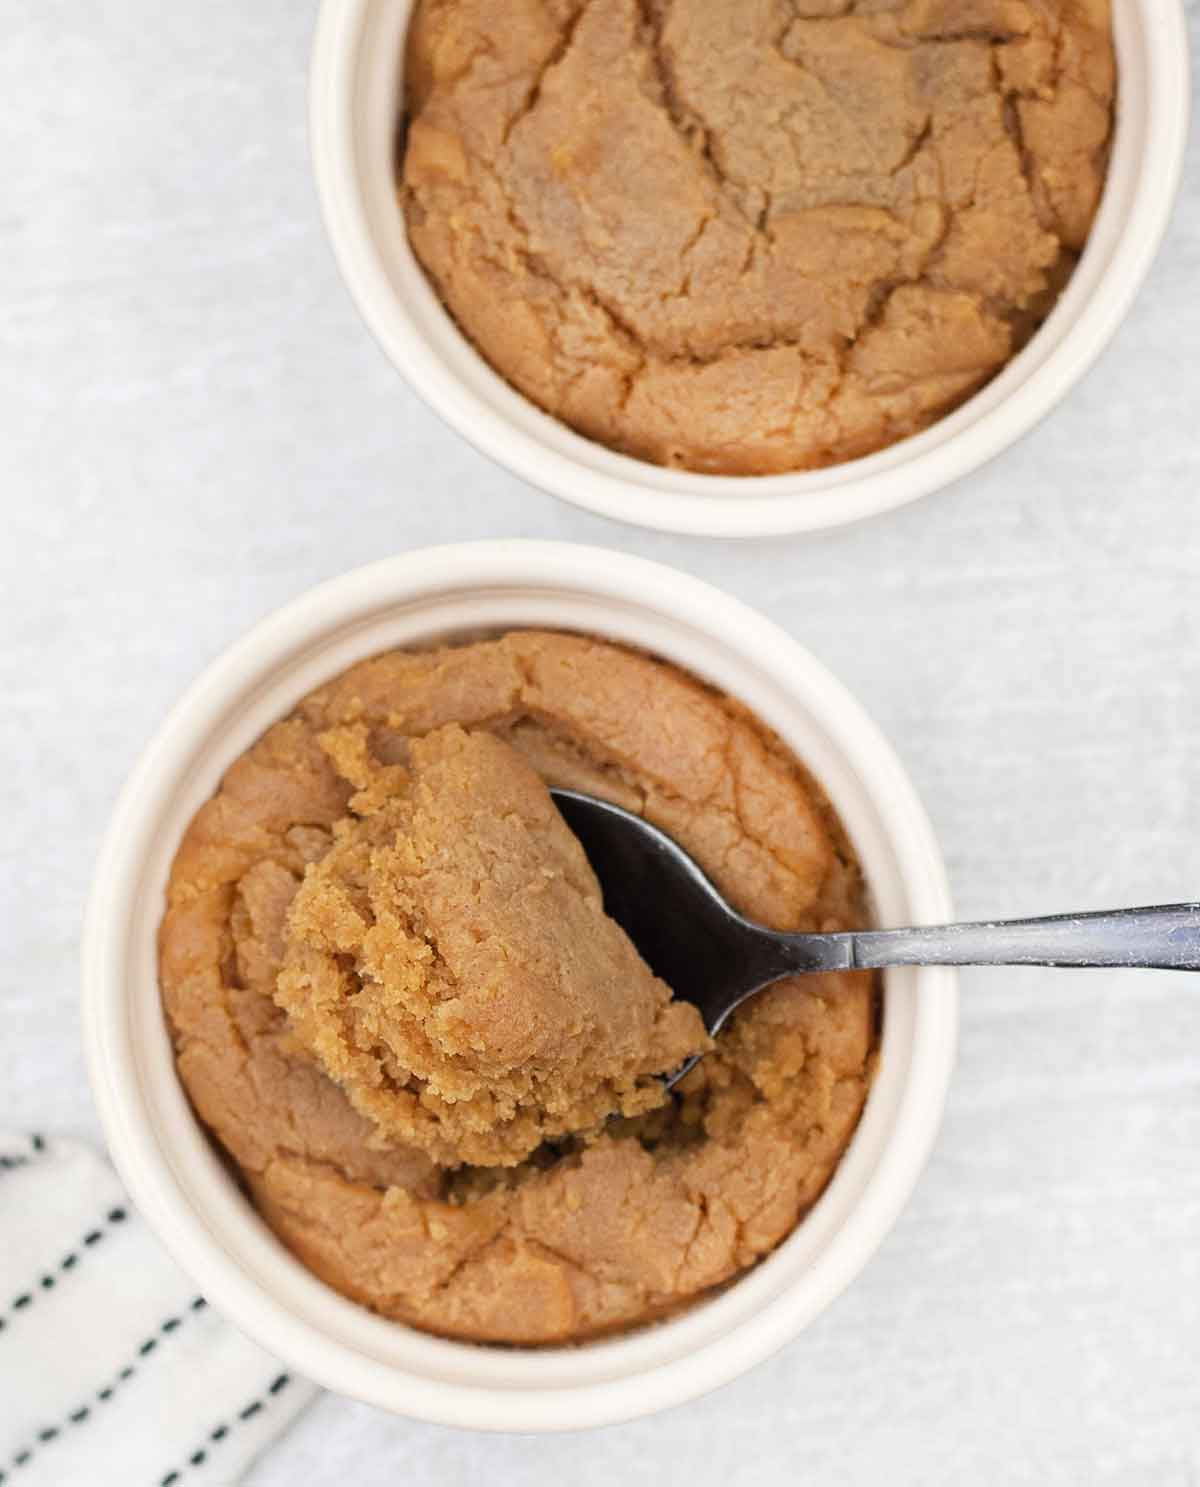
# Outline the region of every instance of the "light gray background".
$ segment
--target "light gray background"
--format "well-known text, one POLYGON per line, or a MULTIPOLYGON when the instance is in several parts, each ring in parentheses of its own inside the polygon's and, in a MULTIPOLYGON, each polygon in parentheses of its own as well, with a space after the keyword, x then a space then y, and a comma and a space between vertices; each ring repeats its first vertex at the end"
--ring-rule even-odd
MULTIPOLYGON (((654 536, 585 516, 509 478, 443 427, 381 359, 340 286, 317 216, 306 154, 305 73, 314 6, 293 0, 211 0, 203 5, 0 0, 0 729, 0 898, 6 947, 0 962, 0 1122, 99 1135, 78 1048, 77 949, 88 874, 114 794, 144 741, 195 673, 252 622, 317 581, 387 553, 437 541, 518 534, 599 543, 669 561, 747 598, 797 636, 849 684, 899 747, 935 819, 963 915, 1013 914, 1200 897, 1197 580, 1200 575, 1200 165, 1193 155, 1172 234, 1134 313, 1101 364, 1046 425, 978 476, 907 511, 829 536, 748 546, 654 536)), ((637 1425, 563 1439, 486 1438, 408 1423, 327 1396, 255 1467, 252 1487, 322 1482, 608 1487, 610 1483, 1200 1483, 1200 983, 1161 974, 966 973, 961 1058, 939 1148, 911 1206, 862 1278, 799 1342, 714 1398, 637 1425)), ((1194 41, 1200 38, 1200 2, 1187 0, 1194 41)))

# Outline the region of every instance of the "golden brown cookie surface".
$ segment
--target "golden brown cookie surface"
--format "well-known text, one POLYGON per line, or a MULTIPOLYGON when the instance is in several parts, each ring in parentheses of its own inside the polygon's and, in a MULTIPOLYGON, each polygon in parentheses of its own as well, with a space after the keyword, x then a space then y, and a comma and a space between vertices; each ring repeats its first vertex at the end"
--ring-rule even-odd
MULTIPOLYGON (((742 1011, 667 1108, 611 1122, 597 1138, 539 1149, 518 1165, 442 1166, 422 1144, 399 1140, 323 1068, 309 1031, 280 1007, 280 973, 304 935, 288 925, 301 883, 348 882, 348 874, 327 869, 369 815, 362 793, 386 802, 396 768, 427 784, 424 859, 437 858, 436 831, 464 808, 462 791, 494 749, 530 793, 520 815, 536 821, 539 786, 512 761, 518 753, 549 783, 581 788, 643 812, 679 839, 742 910, 778 928, 847 928, 864 922, 860 874, 819 791, 782 747, 732 703, 670 666, 598 640, 519 631, 501 639, 427 653, 391 653, 360 664, 314 693, 238 760, 189 828, 175 861, 160 939, 162 985, 182 1077, 197 1111, 238 1165, 261 1211, 284 1241, 331 1285, 385 1314, 449 1336, 532 1344, 588 1337, 661 1316, 738 1273, 781 1241, 824 1187, 858 1121, 874 1058, 876 997, 871 977, 840 975, 782 982, 742 1011)), ((590 877, 550 828, 550 854, 586 898, 590 877)), ((464 859, 454 847, 443 887, 458 893, 464 859)), ((531 1035, 540 1055, 554 1052, 550 1028, 531 1035)))
POLYGON ((489 0, 420 0, 408 40, 408 132, 401 177, 409 234, 417 255, 459 325, 494 367, 528 397, 588 437, 654 462, 721 474, 773 473, 836 463, 878 449, 930 424, 979 388, 1006 362, 1050 309, 1090 231, 1106 172, 1115 78, 1107 0, 513 0, 499 26, 489 0))

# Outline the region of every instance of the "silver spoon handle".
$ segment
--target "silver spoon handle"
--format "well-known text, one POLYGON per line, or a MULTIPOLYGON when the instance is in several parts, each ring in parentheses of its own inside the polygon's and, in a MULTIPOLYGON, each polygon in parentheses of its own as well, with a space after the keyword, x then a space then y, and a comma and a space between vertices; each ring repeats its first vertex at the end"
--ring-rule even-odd
POLYGON ((905 965, 1036 965, 1066 967, 1110 967, 1200 970, 1200 904, 1190 903, 1020 920, 860 932, 840 937, 850 942, 851 966, 869 968, 905 965))

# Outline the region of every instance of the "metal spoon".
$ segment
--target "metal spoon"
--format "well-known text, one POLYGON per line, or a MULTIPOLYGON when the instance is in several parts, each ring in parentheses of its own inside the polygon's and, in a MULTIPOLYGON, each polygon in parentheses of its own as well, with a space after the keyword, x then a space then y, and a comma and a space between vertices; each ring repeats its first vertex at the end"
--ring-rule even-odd
MULTIPOLYGON (((681 997, 696 1005, 710 1034, 715 1034, 739 1004, 779 979, 800 973, 913 965, 1027 965, 1200 970, 1200 904, 1192 903, 1010 921, 822 934, 773 932, 736 914, 688 854, 664 832, 627 810, 586 795, 557 789, 551 792, 565 821, 580 840, 603 889, 606 912, 622 926, 652 969, 681 997)), ((665 1079, 670 1087, 697 1061, 693 1059, 665 1079)))

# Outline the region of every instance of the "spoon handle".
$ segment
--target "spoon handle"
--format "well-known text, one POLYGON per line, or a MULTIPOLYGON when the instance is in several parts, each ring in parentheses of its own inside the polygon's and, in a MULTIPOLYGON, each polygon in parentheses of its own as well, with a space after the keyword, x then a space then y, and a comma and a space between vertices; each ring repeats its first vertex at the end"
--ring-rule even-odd
POLYGON ((1036 965, 1066 967, 1110 967, 1200 970, 1200 904, 1187 903, 1021 920, 858 932, 848 936, 853 967, 872 968, 905 965, 1036 965))

